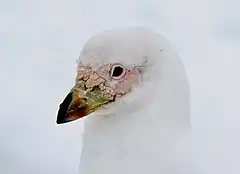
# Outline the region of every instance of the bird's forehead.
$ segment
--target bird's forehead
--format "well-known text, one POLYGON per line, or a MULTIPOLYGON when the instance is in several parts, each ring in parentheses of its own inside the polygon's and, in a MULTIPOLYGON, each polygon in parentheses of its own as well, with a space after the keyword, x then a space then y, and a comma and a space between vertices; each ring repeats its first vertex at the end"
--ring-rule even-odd
POLYGON ((153 53, 158 52, 160 48, 154 48, 157 47, 153 45, 153 40, 151 37, 147 37, 148 33, 144 35, 142 31, 137 31, 134 32, 114 31, 100 34, 92 37, 87 41, 82 49, 79 59, 83 64, 88 66, 95 67, 100 67, 106 64, 120 63, 126 66, 137 66, 141 65, 147 61, 152 61, 149 59, 155 59, 153 53))
POLYGON ((123 52, 125 51, 118 48, 118 50, 115 50, 107 47, 102 47, 100 48, 84 48, 79 58, 79 63, 80 63, 85 66, 88 66, 95 69, 96 68, 97 69, 105 65, 110 64, 117 64, 115 63, 121 64, 126 67, 139 66, 143 64, 143 63, 147 58, 147 56, 134 54, 133 52, 123 52))

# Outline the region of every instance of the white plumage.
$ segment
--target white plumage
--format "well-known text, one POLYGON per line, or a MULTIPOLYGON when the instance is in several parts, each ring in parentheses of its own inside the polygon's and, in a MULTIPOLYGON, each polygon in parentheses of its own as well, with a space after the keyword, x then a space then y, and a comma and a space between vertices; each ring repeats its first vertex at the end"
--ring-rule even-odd
POLYGON ((151 29, 140 27, 127 27, 118 29, 108 30, 90 38, 83 48, 79 60, 83 63, 95 68, 114 62, 120 63, 128 67, 137 66, 142 66, 141 73, 141 83, 133 87, 133 90, 126 95, 118 99, 113 103, 107 105, 92 115, 87 117, 85 121, 85 130, 83 138, 83 147, 80 166, 80 174, 147 174, 186 174, 193 173, 189 159, 190 149, 189 137, 188 132, 190 128, 189 115, 189 88, 184 68, 180 59, 171 46, 163 37, 151 29))

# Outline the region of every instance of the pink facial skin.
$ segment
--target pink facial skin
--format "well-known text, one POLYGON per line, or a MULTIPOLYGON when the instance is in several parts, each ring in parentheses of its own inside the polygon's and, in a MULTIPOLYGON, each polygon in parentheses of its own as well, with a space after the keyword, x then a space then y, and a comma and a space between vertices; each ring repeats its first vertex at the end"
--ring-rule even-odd
POLYGON ((80 85, 81 84, 86 88, 85 90, 89 89, 90 90, 94 88, 92 87, 98 86, 99 88, 105 96, 111 99, 115 99, 120 97, 124 95, 130 91, 133 87, 135 85, 139 82, 140 78, 140 74, 137 67, 134 67, 129 69, 125 68, 122 64, 116 63, 114 64, 108 64, 103 66, 96 70, 93 70, 92 68, 81 66, 81 69, 78 70, 78 73, 76 79, 76 85, 80 85))

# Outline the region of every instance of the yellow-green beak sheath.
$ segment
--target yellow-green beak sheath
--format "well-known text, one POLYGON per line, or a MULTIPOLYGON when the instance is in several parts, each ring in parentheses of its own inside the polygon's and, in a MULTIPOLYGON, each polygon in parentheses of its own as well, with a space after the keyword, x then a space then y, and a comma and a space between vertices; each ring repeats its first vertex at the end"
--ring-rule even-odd
POLYGON ((112 100, 102 96, 101 91, 97 90, 99 89, 94 89, 91 91, 84 92, 80 93, 80 90, 76 88, 73 88, 69 94, 65 97, 64 101, 60 104, 57 116, 56 124, 61 124, 73 121, 86 116, 90 114, 95 111, 102 106, 112 101, 112 100))

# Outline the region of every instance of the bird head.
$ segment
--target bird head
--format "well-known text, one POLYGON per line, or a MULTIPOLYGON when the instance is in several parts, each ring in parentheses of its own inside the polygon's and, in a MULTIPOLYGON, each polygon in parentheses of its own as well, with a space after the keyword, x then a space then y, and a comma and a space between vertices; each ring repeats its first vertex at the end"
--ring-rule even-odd
MULTIPOLYGON (((175 53, 168 51, 171 47, 165 39, 148 28, 136 27, 123 28, 115 29, 102 32, 90 38, 83 47, 77 63, 77 71, 75 81, 73 87, 60 105, 57 118, 57 124, 60 124, 76 120, 90 115, 93 113, 115 113, 120 112, 122 115, 141 110, 155 102, 159 95, 171 97, 174 93, 167 93, 163 91, 174 91, 170 89, 166 90, 164 88, 179 88, 174 84, 182 73, 182 69, 179 69, 179 74, 171 72, 178 71, 177 66, 179 62, 172 59, 177 59, 175 53)), ((165 103, 171 101, 164 100, 165 103)), ((165 105, 161 104, 162 108, 165 105)))

